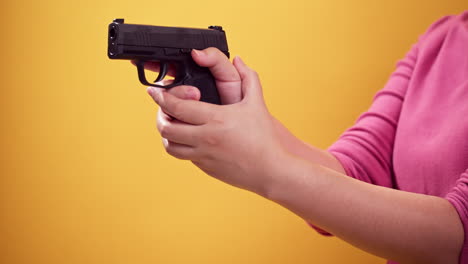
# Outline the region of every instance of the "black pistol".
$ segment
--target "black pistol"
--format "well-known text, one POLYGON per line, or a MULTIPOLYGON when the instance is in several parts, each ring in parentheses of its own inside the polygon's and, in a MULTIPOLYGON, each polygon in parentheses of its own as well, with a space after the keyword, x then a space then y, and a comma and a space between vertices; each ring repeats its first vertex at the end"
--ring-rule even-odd
POLYGON ((214 78, 208 68, 197 65, 191 56, 192 49, 196 49, 201 50, 209 47, 213 47, 217 48, 221 51, 229 58, 229 54, 226 35, 221 26, 211 26, 207 29, 172 27, 155 26, 147 25, 125 24, 123 19, 116 19, 109 24, 108 33, 108 57, 111 59, 118 59, 135 60, 140 82, 145 85, 163 88, 170 88, 180 85, 189 85, 197 87, 201 93, 201 101, 216 104, 221 104, 220 98, 216 86, 214 78), (154 61, 159 62, 160 66, 159 74, 156 80, 152 83, 148 82, 145 75, 144 64, 148 61, 154 61), (162 81, 167 74, 169 65, 175 69, 175 74, 173 83, 166 85, 161 85, 158 82, 162 81))

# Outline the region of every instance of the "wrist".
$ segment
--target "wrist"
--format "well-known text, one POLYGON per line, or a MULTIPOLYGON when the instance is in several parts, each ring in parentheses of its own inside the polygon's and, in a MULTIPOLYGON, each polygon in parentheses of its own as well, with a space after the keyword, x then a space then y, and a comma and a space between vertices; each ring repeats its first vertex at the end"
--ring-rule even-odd
POLYGON ((282 151, 278 152, 272 159, 272 163, 266 171, 266 175, 268 175, 268 179, 262 187, 262 191, 261 195, 268 199, 273 201, 279 203, 288 199, 287 196, 295 192, 295 185, 297 185, 298 177, 302 177, 295 172, 298 168, 298 166, 302 166, 298 163, 305 162, 296 156, 292 153, 282 148, 282 151))
POLYGON ((326 203, 322 200, 324 193, 331 189, 331 183, 327 177, 323 177, 325 172, 330 170, 320 165, 301 158, 290 153, 287 153, 282 159, 282 164, 278 163, 272 168, 273 174, 268 186, 265 186, 265 193, 264 197, 290 210, 298 215, 308 222, 317 224, 317 226, 321 226, 313 216, 316 212, 325 209, 322 205, 326 203))
MULTIPOLYGON (((251 191, 252 191, 270 200, 271 195, 281 183, 284 179, 281 178, 288 176, 287 171, 290 166, 292 157, 292 153, 289 152, 282 143, 281 138, 275 137, 277 140, 273 142, 265 143, 266 148, 256 154, 257 158, 253 163, 250 163, 253 168, 252 173, 250 176, 251 179, 258 179, 257 183, 251 191)), ((273 117, 273 122, 277 121, 273 117)))

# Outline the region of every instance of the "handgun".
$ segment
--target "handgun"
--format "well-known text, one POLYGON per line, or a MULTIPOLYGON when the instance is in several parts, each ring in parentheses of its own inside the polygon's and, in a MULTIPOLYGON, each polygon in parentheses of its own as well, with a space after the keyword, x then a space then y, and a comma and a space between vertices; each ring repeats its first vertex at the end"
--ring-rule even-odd
POLYGON ((132 24, 125 24, 123 19, 119 18, 110 23, 108 29, 108 57, 111 59, 122 59, 135 61, 140 82, 145 85, 168 89, 180 85, 189 85, 197 87, 200 91, 201 95, 201 101, 216 104, 221 104, 219 94, 216 86, 215 79, 208 68, 197 65, 191 56, 192 49, 201 50, 210 47, 218 48, 222 52, 229 58, 229 54, 226 36, 225 32, 221 26, 211 26, 206 29, 195 28, 173 27, 132 24), (160 67, 158 76, 153 83, 148 82, 145 73, 144 67, 145 63, 152 61, 158 62, 160 67), (175 70, 175 74, 173 82, 164 86, 161 82, 167 74, 170 66, 175 70))

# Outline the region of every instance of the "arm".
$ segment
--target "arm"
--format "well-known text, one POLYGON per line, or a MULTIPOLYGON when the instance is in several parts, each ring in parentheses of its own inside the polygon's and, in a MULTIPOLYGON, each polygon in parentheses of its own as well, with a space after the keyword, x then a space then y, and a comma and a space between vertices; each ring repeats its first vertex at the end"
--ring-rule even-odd
POLYGON ((172 122, 168 119, 161 120, 158 127, 162 136, 166 139, 165 146, 168 153, 178 158, 190 160, 209 175, 232 185, 255 192, 282 205, 308 221, 321 227, 354 245, 377 255, 406 263, 456 263, 463 240, 463 229, 456 212, 449 202, 441 198, 393 190, 358 181, 289 152, 276 130, 276 122, 268 112, 264 103, 258 76, 238 59, 234 59, 234 63, 241 77, 244 97, 241 102, 227 106, 219 106, 187 100, 181 100, 165 92, 160 92, 150 89, 149 93, 165 112, 183 122, 172 122))
POLYGON ((315 163, 344 174, 345 172, 340 162, 328 151, 317 148, 302 141, 296 137, 282 124, 276 119, 273 120, 276 132, 281 141, 281 145, 289 152, 294 155, 299 156, 311 162, 315 163))
POLYGON ((447 200, 437 197, 400 191, 368 184, 343 175, 337 172, 296 157, 289 155, 283 163, 289 166, 273 166, 269 173, 275 174, 274 179, 264 196, 278 203, 310 222, 328 231, 355 246, 376 255, 404 263, 458 263, 458 258, 463 242, 463 229, 457 212, 447 200))

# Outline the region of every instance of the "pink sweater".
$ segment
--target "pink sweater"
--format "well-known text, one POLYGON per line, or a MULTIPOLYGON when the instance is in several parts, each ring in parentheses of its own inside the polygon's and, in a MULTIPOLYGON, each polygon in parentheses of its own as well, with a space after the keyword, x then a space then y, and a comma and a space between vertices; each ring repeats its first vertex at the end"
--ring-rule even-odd
POLYGON ((460 15, 442 18, 431 26, 402 60, 397 63, 397 68, 383 89, 377 93, 369 110, 360 116, 355 125, 348 129, 328 150, 341 162, 348 176, 370 183, 406 191, 437 196, 445 198, 456 208, 465 230, 465 241, 460 257, 460 263, 468 264, 468 11, 460 15))

